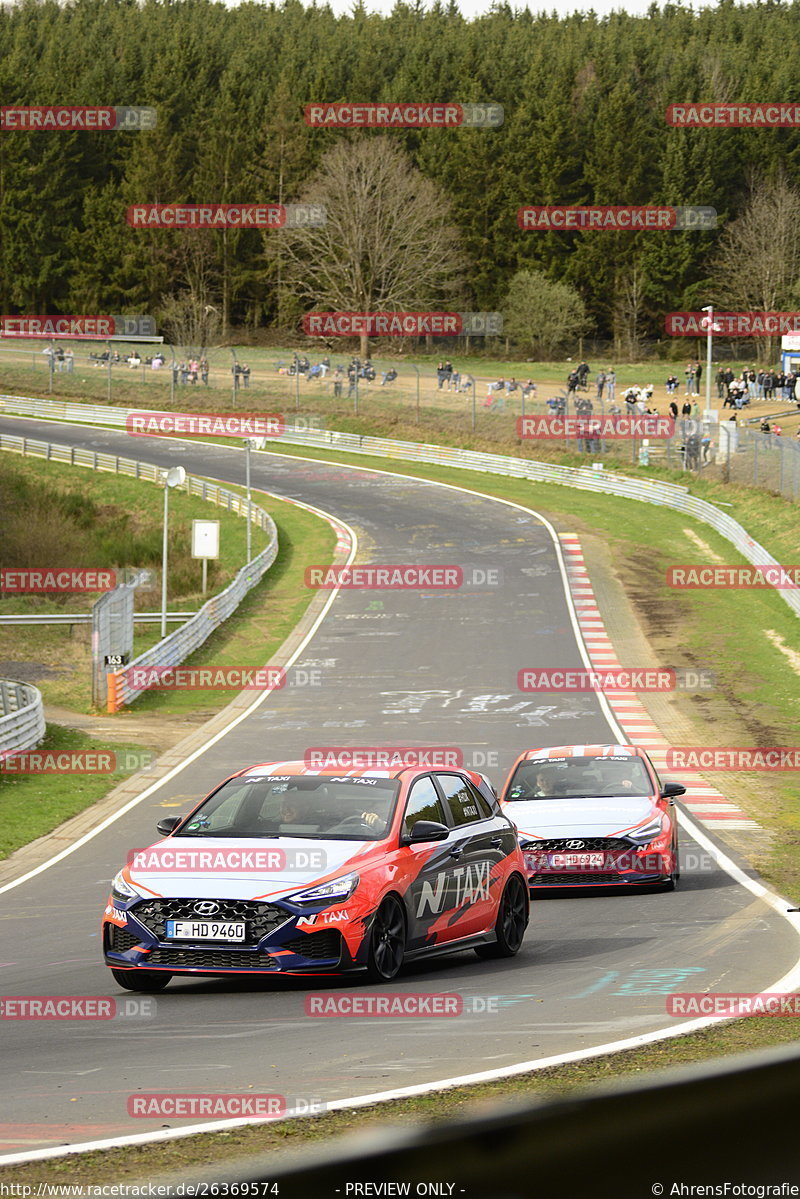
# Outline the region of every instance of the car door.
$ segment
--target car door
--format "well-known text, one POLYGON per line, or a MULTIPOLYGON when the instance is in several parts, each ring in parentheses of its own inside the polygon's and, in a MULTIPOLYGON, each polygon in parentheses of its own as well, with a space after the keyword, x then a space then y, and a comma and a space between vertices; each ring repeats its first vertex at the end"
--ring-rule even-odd
POLYGON ((403 869, 409 880, 405 895, 408 924, 408 949, 413 950, 452 939, 456 935, 448 918, 454 902, 456 889, 456 872, 462 851, 460 831, 453 828, 444 800, 431 775, 426 775, 415 780, 410 789, 401 828, 400 840, 403 869), (451 828, 445 840, 402 845, 419 820, 433 821, 451 828))
POLYGON ((452 896, 449 917, 454 939, 481 933, 495 924, 498 899, 502 883, 495 868, 495 883, 491 881, 492 871, 515 846, 516 839, 506 820, 496 814, 488 801, 468 778, 456 773, 437 772, 436 779, 454 829, 450 854, 454 861, 452 896))

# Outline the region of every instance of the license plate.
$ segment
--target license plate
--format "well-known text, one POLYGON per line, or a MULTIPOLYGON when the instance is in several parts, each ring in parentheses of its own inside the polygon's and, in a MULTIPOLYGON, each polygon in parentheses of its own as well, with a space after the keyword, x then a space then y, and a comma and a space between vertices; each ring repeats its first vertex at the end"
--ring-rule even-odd
POLYGON ((577 868, 602 869, 605 863, 605 853, 601 852, 565 853, 554 853, 549 855, 549 866, 554 869, 577 868))
POLYGON ((246 927, 244 922, 219 922, 200 920, 193 921, 187 920, 166 920, 166 937, 177 939, 202 940, 220 940, 238 942, 244 942, 246 934, 246 927))

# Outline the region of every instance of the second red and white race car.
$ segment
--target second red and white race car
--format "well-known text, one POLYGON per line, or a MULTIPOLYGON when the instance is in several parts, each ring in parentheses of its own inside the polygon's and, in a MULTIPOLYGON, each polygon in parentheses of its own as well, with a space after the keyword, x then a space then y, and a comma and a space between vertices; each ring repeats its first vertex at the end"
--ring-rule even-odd
POLYGON ((620 887, 634 884, 674 889, 680 875, 678 829, 674 799, 686 792, 682 784, 662 781, 645 751, 630 745, 571 745, 524 750, 513 766, 501 794, 502 808, 518 827, 530 888, 563 887, 620 887))

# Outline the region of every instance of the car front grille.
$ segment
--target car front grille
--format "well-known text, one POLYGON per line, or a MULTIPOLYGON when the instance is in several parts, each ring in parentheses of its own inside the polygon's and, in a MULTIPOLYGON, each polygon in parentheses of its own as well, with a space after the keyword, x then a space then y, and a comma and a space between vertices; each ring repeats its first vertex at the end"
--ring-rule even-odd
POLYGON ((522 844, 525 851, 554 852, 567 852, 604 851, 609 852, 630 851, 633 845, 628 839, 618 838, 590 837, 584 838, 578 837, 570 838, 563 837, 547 839, 533 839, 522 844))
POLYGON ((250 901, 217 899, 219 910, 210 917, 201 917, 194 908, 201 901, 196 898, 171 898, 144 901, 128 911, 160 940, 166 939, 166 920, 186 919, 190 920, 209 919, 216 921, 244 921, 246 927, 244 945, 255 945, 264 937, 292 918, 291 914, 284 909, 272 904, 250 901))
POLYGON ((309 934, 303 934, 283 943, 281 947, 311 960, 322 960, 332 959, 338 962, 341 958, 342 948, 341 934, 334 930, 327 930, 309 934))
POLYGON ((142 961, 142 965, 146 965, 203 970, 247 969, 258 970, 273 970, 277 968, 277 961, 269 955, 250 952, 217 950, 208 948, 184 949, 159 947, 155 949, 142 961))
POLYGON ((109 925, 107 931, 107 949, 117 952, 124 952, 143 942, 141 936, 132 933, 129 929, 120 927, 113 925, 109 925))

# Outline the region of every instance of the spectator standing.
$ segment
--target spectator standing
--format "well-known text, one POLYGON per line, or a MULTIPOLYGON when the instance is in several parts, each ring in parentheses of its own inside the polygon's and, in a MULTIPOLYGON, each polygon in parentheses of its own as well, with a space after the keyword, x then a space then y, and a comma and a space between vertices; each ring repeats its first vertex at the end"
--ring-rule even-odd
POLYGON ((720 368, 717 373, 716 377, 717 393, 717 400, 725 400, 727 393, 727 383, 724 370, 720 368))
POLYGON ((615 399, 615 395, 616 373, 613 367, 606 372, 606 377, 605 381, 608 401, 612 404, 615 399))
POLYGON ((694 391, 695 368, 694 363, 689 362, 684 372, 686 381, 685 388, 685 396, 691 396, 694 391))
POLYGON ((695 387, 696 389, 693 394, 699 398, 700 392, 701 381, 703 369, 702 363, 695 361, 695 387))
POLYGON ((603 397, 603 392, 606 380, 605 372, 601 368, 598 372, 596 376, 596 400, 601 401, 603 397))

